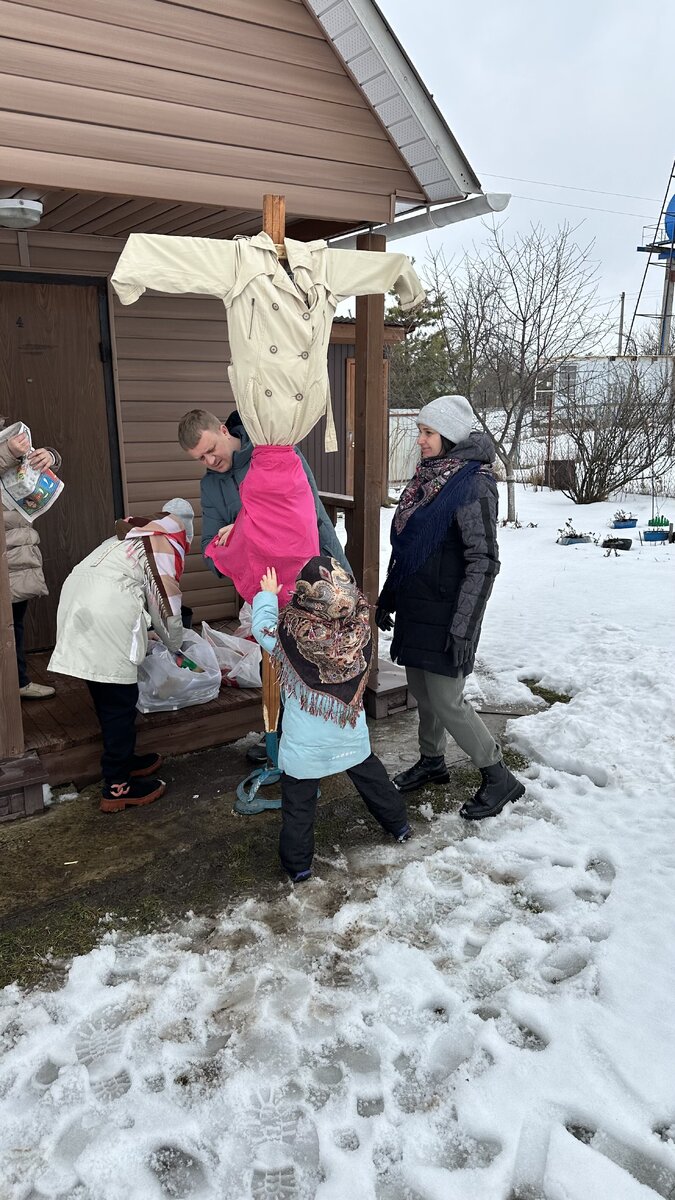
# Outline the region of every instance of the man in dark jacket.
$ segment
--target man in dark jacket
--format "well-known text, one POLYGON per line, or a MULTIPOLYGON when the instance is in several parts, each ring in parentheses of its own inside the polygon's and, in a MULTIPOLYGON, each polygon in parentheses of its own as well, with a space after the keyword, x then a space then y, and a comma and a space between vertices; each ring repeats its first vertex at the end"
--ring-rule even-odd
MULTIPOLYGON (((239 493, 240 486, 249 468, 254 447, 235 410, 223 424, 212 412, 196 409, 185 414, 178 427, 178 439, 181 446, 192 459, 202 462, 207 469, 201 481, 200 490, 202 512, 201 553, 217 537, 220 544, 225 544, 232 526, 242 506, 239 493)), ((320 554, 335 558, 347 571, 352 572, 332 523, 320 499, 313 475, 303 456, 296 450, 301 461, 313 494, 319 535, 320 554)), ((258 764, 267 761, 264 735, 260 742, 249 749, 247 756, 251 762, 258 764)), ((203 559, 215 574, 222 578, 210 557, 203 559)))
POLYGON ((402 493, 392 524, 392 555, 387 578, 378 602, 376 620, 381 629, 391 628, 390 614, 396 612, 391 657, 405 667, 408 684, 419 705, 420 761, 393 779, 401 791, 414 791, 429 783, 449 782, 444 755, 447 730, 481 772, 482 784, 472 801, 464 804, 459 815, 472 820, 494 815, 524 792, 524 786, 506 769, 499 746, 464 695, 464 679, 472 672, 485 608, 499 567, 496 531, 498 494, 493 471, 494 447, 488 435, 473 431, 473 412, 467 399, 460 396, 442 396, 423 407, 418 414, 420 460, 415 475, 402 493))
MULTIPOLYGON (((202 513, 201 553, 216 536, 224 544, 241 506, 239 488, 249 468, 254 447, 246 432, 236 411, 223 423, 213 414, 205 410, 196 409, 186 414, 179 423, 178 438, 181 446, 191 458, 204 464, 207 470, 201 481, 200 489, 202 513)), ((296 450, 301 461, 313 494, 318 526, 320 554, 335 558, 346 570, 351 571, 332 523, 320 499, 313 475, 303 456, 296 450)), ((204 558, 214 573, 219 574, 212 560, 204 558)))

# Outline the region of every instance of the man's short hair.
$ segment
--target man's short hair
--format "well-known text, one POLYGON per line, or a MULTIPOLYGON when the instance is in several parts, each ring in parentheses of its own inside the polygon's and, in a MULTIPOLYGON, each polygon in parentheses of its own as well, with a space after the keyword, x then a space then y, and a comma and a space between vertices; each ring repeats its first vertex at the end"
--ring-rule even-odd
POLYGON ((180 421, 178 428, 178 439, 183 450, 188 451, 194 449, 205 431, 210 430, 215 432, 220 430, 222 422, 216 415, 209 411, 201 409, 194 409, 185 414, 180 421))

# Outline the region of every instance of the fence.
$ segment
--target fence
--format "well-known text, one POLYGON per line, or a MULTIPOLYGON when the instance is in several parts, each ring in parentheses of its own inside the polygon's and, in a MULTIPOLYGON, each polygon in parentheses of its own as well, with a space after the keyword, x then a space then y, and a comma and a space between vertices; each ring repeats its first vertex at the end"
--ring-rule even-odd
POLYGON ((389 488, 397 488, 409 480, 415 471, 420 455, 416 442, 419 433, 416 421, 419 409, 392 409, 389 413, 389 488))

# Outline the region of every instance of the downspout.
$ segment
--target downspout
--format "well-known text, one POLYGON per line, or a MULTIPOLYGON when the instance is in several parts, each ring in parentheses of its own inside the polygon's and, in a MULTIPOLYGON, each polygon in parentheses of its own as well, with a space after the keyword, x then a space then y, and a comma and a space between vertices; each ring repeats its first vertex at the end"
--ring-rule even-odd
MULTIPOLYGON (((388 242, 413 235, 427 232, 457 222, 502 211, 506 208, 511 198, 510 194, 496 193, 484 193, 465 200, 456 202, 434 210, 427 208, 424 213, 385 225, 370 227, 370 232, 386 236, 388 242)), ((357 234, 341 238, 331 239, 330 244, 339 249, 356 249, 357 234)))

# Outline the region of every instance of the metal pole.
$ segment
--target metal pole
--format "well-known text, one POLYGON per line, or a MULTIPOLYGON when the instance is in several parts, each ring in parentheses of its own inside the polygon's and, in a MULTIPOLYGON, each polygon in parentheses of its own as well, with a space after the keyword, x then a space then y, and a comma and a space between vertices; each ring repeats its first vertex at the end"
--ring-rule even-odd
POLYGON ((549 395, 548 410, 547 452, 548 481, 549 490, 553 490, 553 474, 551 458, 552 452, 552 428, 553 398, 554 392, 553 381, 551 381, 551 386, 549 395))
POLYGON ((671 256, 665 267, 665 275, 660 326, 659 354, 667 354, 669 349, 672 319, 674 284, 675 286, 675 270, 671 256))
POLYGON ((623 352, 623 338, 624 318, 625 296, 625 290, 620 295, 620 312, 619 323, 618 346, 618 355, 621 356, 623 352))

